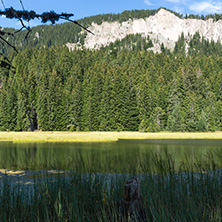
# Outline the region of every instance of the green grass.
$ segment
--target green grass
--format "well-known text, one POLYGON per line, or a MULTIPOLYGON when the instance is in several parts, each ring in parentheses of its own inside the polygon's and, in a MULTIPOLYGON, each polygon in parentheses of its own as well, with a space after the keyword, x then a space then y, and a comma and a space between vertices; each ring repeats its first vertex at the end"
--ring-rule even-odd
POLYGON ((136 173, 141 183, 141 190, 148 219, 148 221, 153 221, 166 222, 179 221, 183 222, 188 221, 222 221, 222 215, 221 205, 222 201, 222 174, 220 170, 216 170, 218 166, 210 156, 205 162, 199 162, 198 160, 194 163, 188 161, 180 164, 179 170, 176 170, 174 159, 167 151, 163 156, 154 153, 147 157, 147 164, 140 167, 140 172, 136 171, 132 168, 130 174, 94 174, 78 173, 68 176, 57 175, 55 176, 44 176, 40 181, 37 177, 33 186, 22 185, 14 186, 10 186, 10 180, 6 177, 1 185, 0 194, 0 209, 1 221, 74 221, 78 222, 85 221, 119 221, 118 214, 119 205, 120 201, 123 196, 123 184, 136 173))
POLYGON ((107 142, 116 141, 119 139, 222 139, 222 132, 193 133, 171 132, 146 133, 136 132, 59 132, 54 132, 0 132, 0 141, 26 142, 107 142))

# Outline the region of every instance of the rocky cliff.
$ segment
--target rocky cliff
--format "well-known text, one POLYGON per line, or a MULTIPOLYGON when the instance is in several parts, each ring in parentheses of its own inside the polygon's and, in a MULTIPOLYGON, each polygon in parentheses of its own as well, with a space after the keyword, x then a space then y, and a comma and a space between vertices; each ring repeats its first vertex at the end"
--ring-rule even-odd
MULTIPOLYGON (((129 20, 125 22, 121 23, 117 22, 110 23, 108 22, 104 22, 100 25, 94 23, 93 22, 89 28, 95 35, 91 35, 90 33, 87 33, 84 44, 85 47, 91 49, 97 49, 102 46, 106 46, 118 39, 120 40, 130 34, 141 34, 145 37, 149 36, 152 41, 153 41, 154 47, 150 48, 156 52, 160 51, 160 47, 162 42, 167 49, 173 50, 176 42, 183 32, 186 41, 189 41, 196 32, 199 32, 200 36, 206 39, 211 40, 218 41, 222 42, 222 20, 215 22, 211 19, 208 19, 207 21, 195 19, 182 19, 178 17, 172 13, 164 9, 160 9, 155 15, 144 19, 137 19, 129 20)), ((77 45, 68 43, 67 46, 71 49, 77 45)))

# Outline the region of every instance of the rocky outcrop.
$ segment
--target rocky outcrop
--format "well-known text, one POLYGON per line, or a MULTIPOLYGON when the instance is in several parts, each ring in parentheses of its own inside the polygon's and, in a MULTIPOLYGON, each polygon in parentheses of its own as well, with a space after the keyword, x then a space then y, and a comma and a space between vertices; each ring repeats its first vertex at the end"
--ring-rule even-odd
MULTIPOLYGON (((110 23, 108 22, 104 22, 100 25, 94 23, 93 22, 89 28, 95 35, 91 35, 90 33, 87 33, 84 46, 90 49, 97 49, 102 46, 106 46, 118 39, 120 40, 130 34, 141 34, 145 37, 149 36, 153 42, 155 46, 151 49, 155 51, 160 51, 160 45, 163 43, 168 49, 173 50, 176 42, 183 32, 186 39, 190 39, 196 32, 199 32, 200 36, 204 36, 205 39, 217 41, 222 41, 222 21, 220 20, 214 23, 213 19, 208 19, 207 21, 195 19, 182 19, 178 17, 172 13, 164 9, 160 9, 156 15, 143 19, 137 19, 129 20, 125 22, 121 23, 117 22, 110 23)), ((69 48, 75 48, 74 45, 69 43, 69 48)))

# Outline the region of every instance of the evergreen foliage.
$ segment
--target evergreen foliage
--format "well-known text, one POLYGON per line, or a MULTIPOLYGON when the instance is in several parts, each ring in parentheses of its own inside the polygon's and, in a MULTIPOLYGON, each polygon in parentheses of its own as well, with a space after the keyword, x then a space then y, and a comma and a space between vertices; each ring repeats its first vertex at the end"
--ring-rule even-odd
MULTIPOLYGON (((182 33, 172 53, 161 44, 161 53, 154 53, 148 50, 153 44, 149 37, 144 37, 140 34, 128 36, 96 51, 87 49, 70 51, 63 45, 67 42, 78 42, 81 37, 84 41, 84 36, 79 35, 81 28, 68 23, 35 27, 29 37, 35 40, 24 42, 25 31, 15 40, 15 44, 23 42, 20 53, 14 56, 12 63, 15 70, 1 69, 0 74, 0 130, 28 131, 39 130, 45 130, 95 131, 99 130, 106 131, 131 131, 154 132, 162 130, 179 131, 211 131, 222 130, 222 45, 218 42, 206 40, 197 33, 187 41, 182 33)), ((86 18, 78 22, 86 27, 93 21, 99 23, 103 21, 124 21, 130 18, 142 18, 153 14, 157 11, 139 11, 135 10, 116 15, 102 15, 86 18)))
POLYGON ((162 130, 179 131, 209 131, 222 130, 222 90, 221 86, 222 58, 216 53, 210 55, 198 54, 192 54, 188 56, 183 53, 155 54, 144 49, 132 50, 124 49, 115 51, 115 44, 113 44, 114 49, 110 47, 95 51, 88 50, 74 51, 69 52, 66 47, 58 46, 49 48, 44 46, 38 50, 32 48, 28 48, 20 52, 13 60, 13 64, 16 68, 16 72, 2 70, 0 74, 1 83, 0 94, 0 130, 26 131, 31 130, 81 130, 89 131, 103 130, 150 131, 154 132, 162 130))

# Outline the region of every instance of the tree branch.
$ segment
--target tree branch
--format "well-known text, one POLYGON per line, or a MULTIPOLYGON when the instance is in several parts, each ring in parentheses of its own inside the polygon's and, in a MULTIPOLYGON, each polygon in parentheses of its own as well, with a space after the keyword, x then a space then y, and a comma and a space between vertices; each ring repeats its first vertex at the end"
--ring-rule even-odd
MULTIPOLYGON (((34 11, 33 10, 29 11, 25 10, 21 0, 20 0, 23 10, 16 10, 12 7, 10 8, 6 8, 4 11, 0 10, 0 15, 4 15, 9 19, 18 19, 20 22, 22 27, 18 30, 13 33, 5 32, 1 30, 0 31, 0 39, 8 45, 17 52, 18 52, 15 46, 14 46, 10 43, 4 38, 1 36, 6 35, 4 34, 15 36, 13 35, 17 33, 24 29, 28 30, 28 32, 25 37, 26 40, 28 36, 31 31, 30 27, 25 25, 23 21, 28 21, 36 19, 36 18, 41 20, 41 23, 52 22, 50 23, 54 24, 61 19, 66 20, 75 24, 79 26, 88 32, 94 35, 92 32, 80 24, 76 21, 71 20, 70 17, 74 16, 74 14, 63 13, 59 14, 58 14, 53 11, 47 12, 43 12, 42 14, 38 14, 34 11)), ((12 67, 9 60, 3 60, 1 61, 0 62, 0 67, 12 67)))

